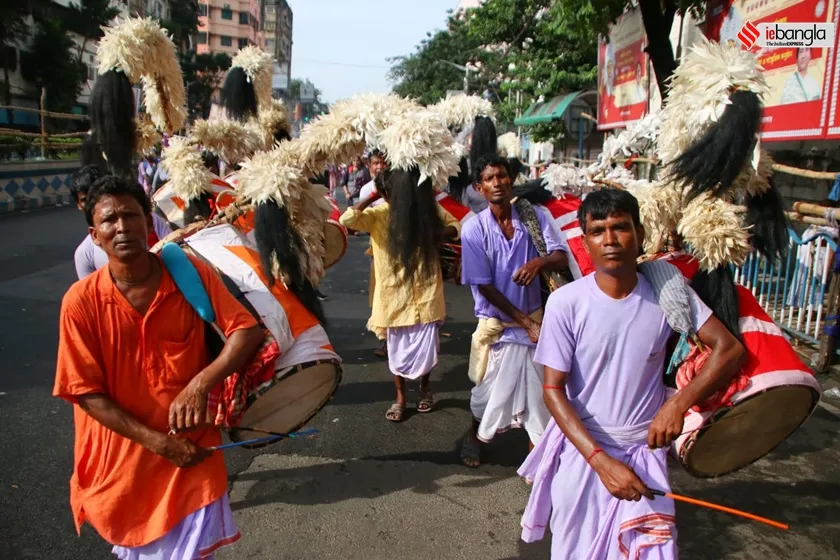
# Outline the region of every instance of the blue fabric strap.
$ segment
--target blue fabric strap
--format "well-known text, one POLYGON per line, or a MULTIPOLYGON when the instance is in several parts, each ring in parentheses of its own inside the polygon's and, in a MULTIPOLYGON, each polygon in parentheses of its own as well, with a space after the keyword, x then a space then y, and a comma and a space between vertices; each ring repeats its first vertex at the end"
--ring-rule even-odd
POLYGON ((169 242, 165 244, 159 254, 167 270, 172 277, 178 289, 203 320, 209 323, 215 323, 215 313, 209 297, 197 270, 186 254, 178 244, 169 242))

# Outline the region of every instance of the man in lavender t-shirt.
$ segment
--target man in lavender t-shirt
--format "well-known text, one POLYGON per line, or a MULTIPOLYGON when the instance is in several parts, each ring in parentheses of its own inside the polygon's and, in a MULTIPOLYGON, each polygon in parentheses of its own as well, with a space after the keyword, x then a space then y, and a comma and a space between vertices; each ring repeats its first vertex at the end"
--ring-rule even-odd
POLYGON ((495 156, 479 160, 474 171, 474 182, 488 202, 488 207, 462 227, 462 284, 471 286, 479 325, 473 337, 475 354, 476 340, 482 340, 485 328, 491 323, 505 327, 491 343, 486 368, 471 394, 470 404, 474 420, 472 429, 463 442, 460 456, 465 465, 476 468, 480 463, 480 442, 489 442, 497 433, 513 427, 525 427, 533 445, 537 442, 550 417, 542 400, 541 375, 533 361, 535 345, 540 336, 540 324, 542 305, 540 275, 542 271, 558 272, 568 267, 567 248, 561 240, 552 223, 541 211, 534 212, 540 232, 545 242, 547 255, 541 258, 516 208, 512 203, 512 184, 505 159, 495 156))
POLYGON ((553 418, 538 444, 518 472, 534 484, 522 520, 522 539, 529 542, 541 539, 549 525, 552 533, 552 560, 639 558, 669 560, 677 557, 673 499, 653 495, 651 489, 669 492, 666 449, 682 431, 684 414, 724 384, 739 370, 745 354, 742 346, 692 290, 688 289, 692 324, 703 344, 712 350, 704 368, 676 395, 668 399, 662 375, 667 344, 672 332, 650 283, 637 271, 636 260, 644 235, 637 201, 626 191, 606 188, 589 194, 578 211, 586 248, 593 260, 595 272, 555 291, 549 298, 535 360, 544 366, 544 397, 553 418))
MULTIPOLYGON (((74 261, 78 279, 82 279, 108 263, 108 258, 105 252, 93 242, 89 233, 74 252, 74 261)), ((84 211, 86 196, 91 185, 104 174, 97 165, 87 165, 73 174, 70 191, 78 209, 84 211)), ((161 239, 172 232, 166 220, 152 213, 154 231, 157 238, 161 239)))

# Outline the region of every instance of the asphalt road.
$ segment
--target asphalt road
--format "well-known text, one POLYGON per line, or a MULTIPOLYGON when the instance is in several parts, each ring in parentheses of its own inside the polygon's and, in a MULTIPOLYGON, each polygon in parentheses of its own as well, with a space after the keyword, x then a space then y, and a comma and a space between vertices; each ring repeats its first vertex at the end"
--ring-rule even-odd
MULTIPOLYGON (((322 431, 316 439, 286 443, 255 452, 236 450, 228 454, 233 509, 244 538, 219 556, 226 559, 331 559, 527 559, 548 558, 548 543, 526 545, 519 541, 519 519, 529 491, 513 473, 526 453, 527 440, 522 432, 507 433, 486 450, 483 467, 473 471, 460 466, 456 453, 457 441, 469 423, 466 365, 469 335, 474 325, 469 291, 447 286, 449 320, 444 327, 440 363, 433 377, 437 400, 435 412, 425 415, 412 414, 399 426, 383 419, 394 393, 386 363, 371 355, 376 340, 364 328, 367 316, 367 261, 363 254, 366 238, 352 238, 346 258, 328 273, 324 290, 332 298, 326 303, 331 339, 345 361, 344 381, 334 400, 311 424, 322 431)), ((71 473, 73 446, 71 407, 51 397, 57 339, 57 316, 62 295, 74 279, 71 254, 85 232, 82 215, 70 208, 0 217, 0 376, 0 412, 4 427, 0 450, 0 558, 107 559, 109 547, 87 526, 77 538, 68 505, 68 481, 71 473)), ((678 505, 679 546, 683 559, 820 559, 840 557, 840 450, 838 409, 820 407, 804 427, 768 457, 734 475, 711 481, 691 478, 674 463, 671 478, 676 492, 733 506, 792 524, 789 533, 694 507, 678 505)))

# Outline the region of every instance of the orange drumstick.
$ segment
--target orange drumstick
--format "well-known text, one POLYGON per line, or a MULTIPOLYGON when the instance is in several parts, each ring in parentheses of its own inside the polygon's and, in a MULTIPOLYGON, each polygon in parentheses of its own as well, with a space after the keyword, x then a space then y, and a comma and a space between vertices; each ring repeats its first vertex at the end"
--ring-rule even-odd
POLYGON ((787 531, 789 529, 789 525, 778 522, 739 510, 704 501, 671 493, 667 493, 659 490, 651 489, 651 492, 655 495, 665 496, 675 500, 727 513, 763 523, 772 527, 787 531))

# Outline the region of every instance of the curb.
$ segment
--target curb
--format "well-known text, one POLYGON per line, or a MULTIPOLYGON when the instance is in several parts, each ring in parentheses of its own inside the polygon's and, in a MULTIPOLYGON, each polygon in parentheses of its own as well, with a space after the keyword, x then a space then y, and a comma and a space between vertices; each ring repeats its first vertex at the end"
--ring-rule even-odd
POLYGON ((0 200, 0 215, 19 213, 24 213, 40 209, 54 207, 60 207, 71 203, 70 195, 63 193, 57 193, 55 194, 47 194, 39 196, 18 196, 5 200, 0 200))

